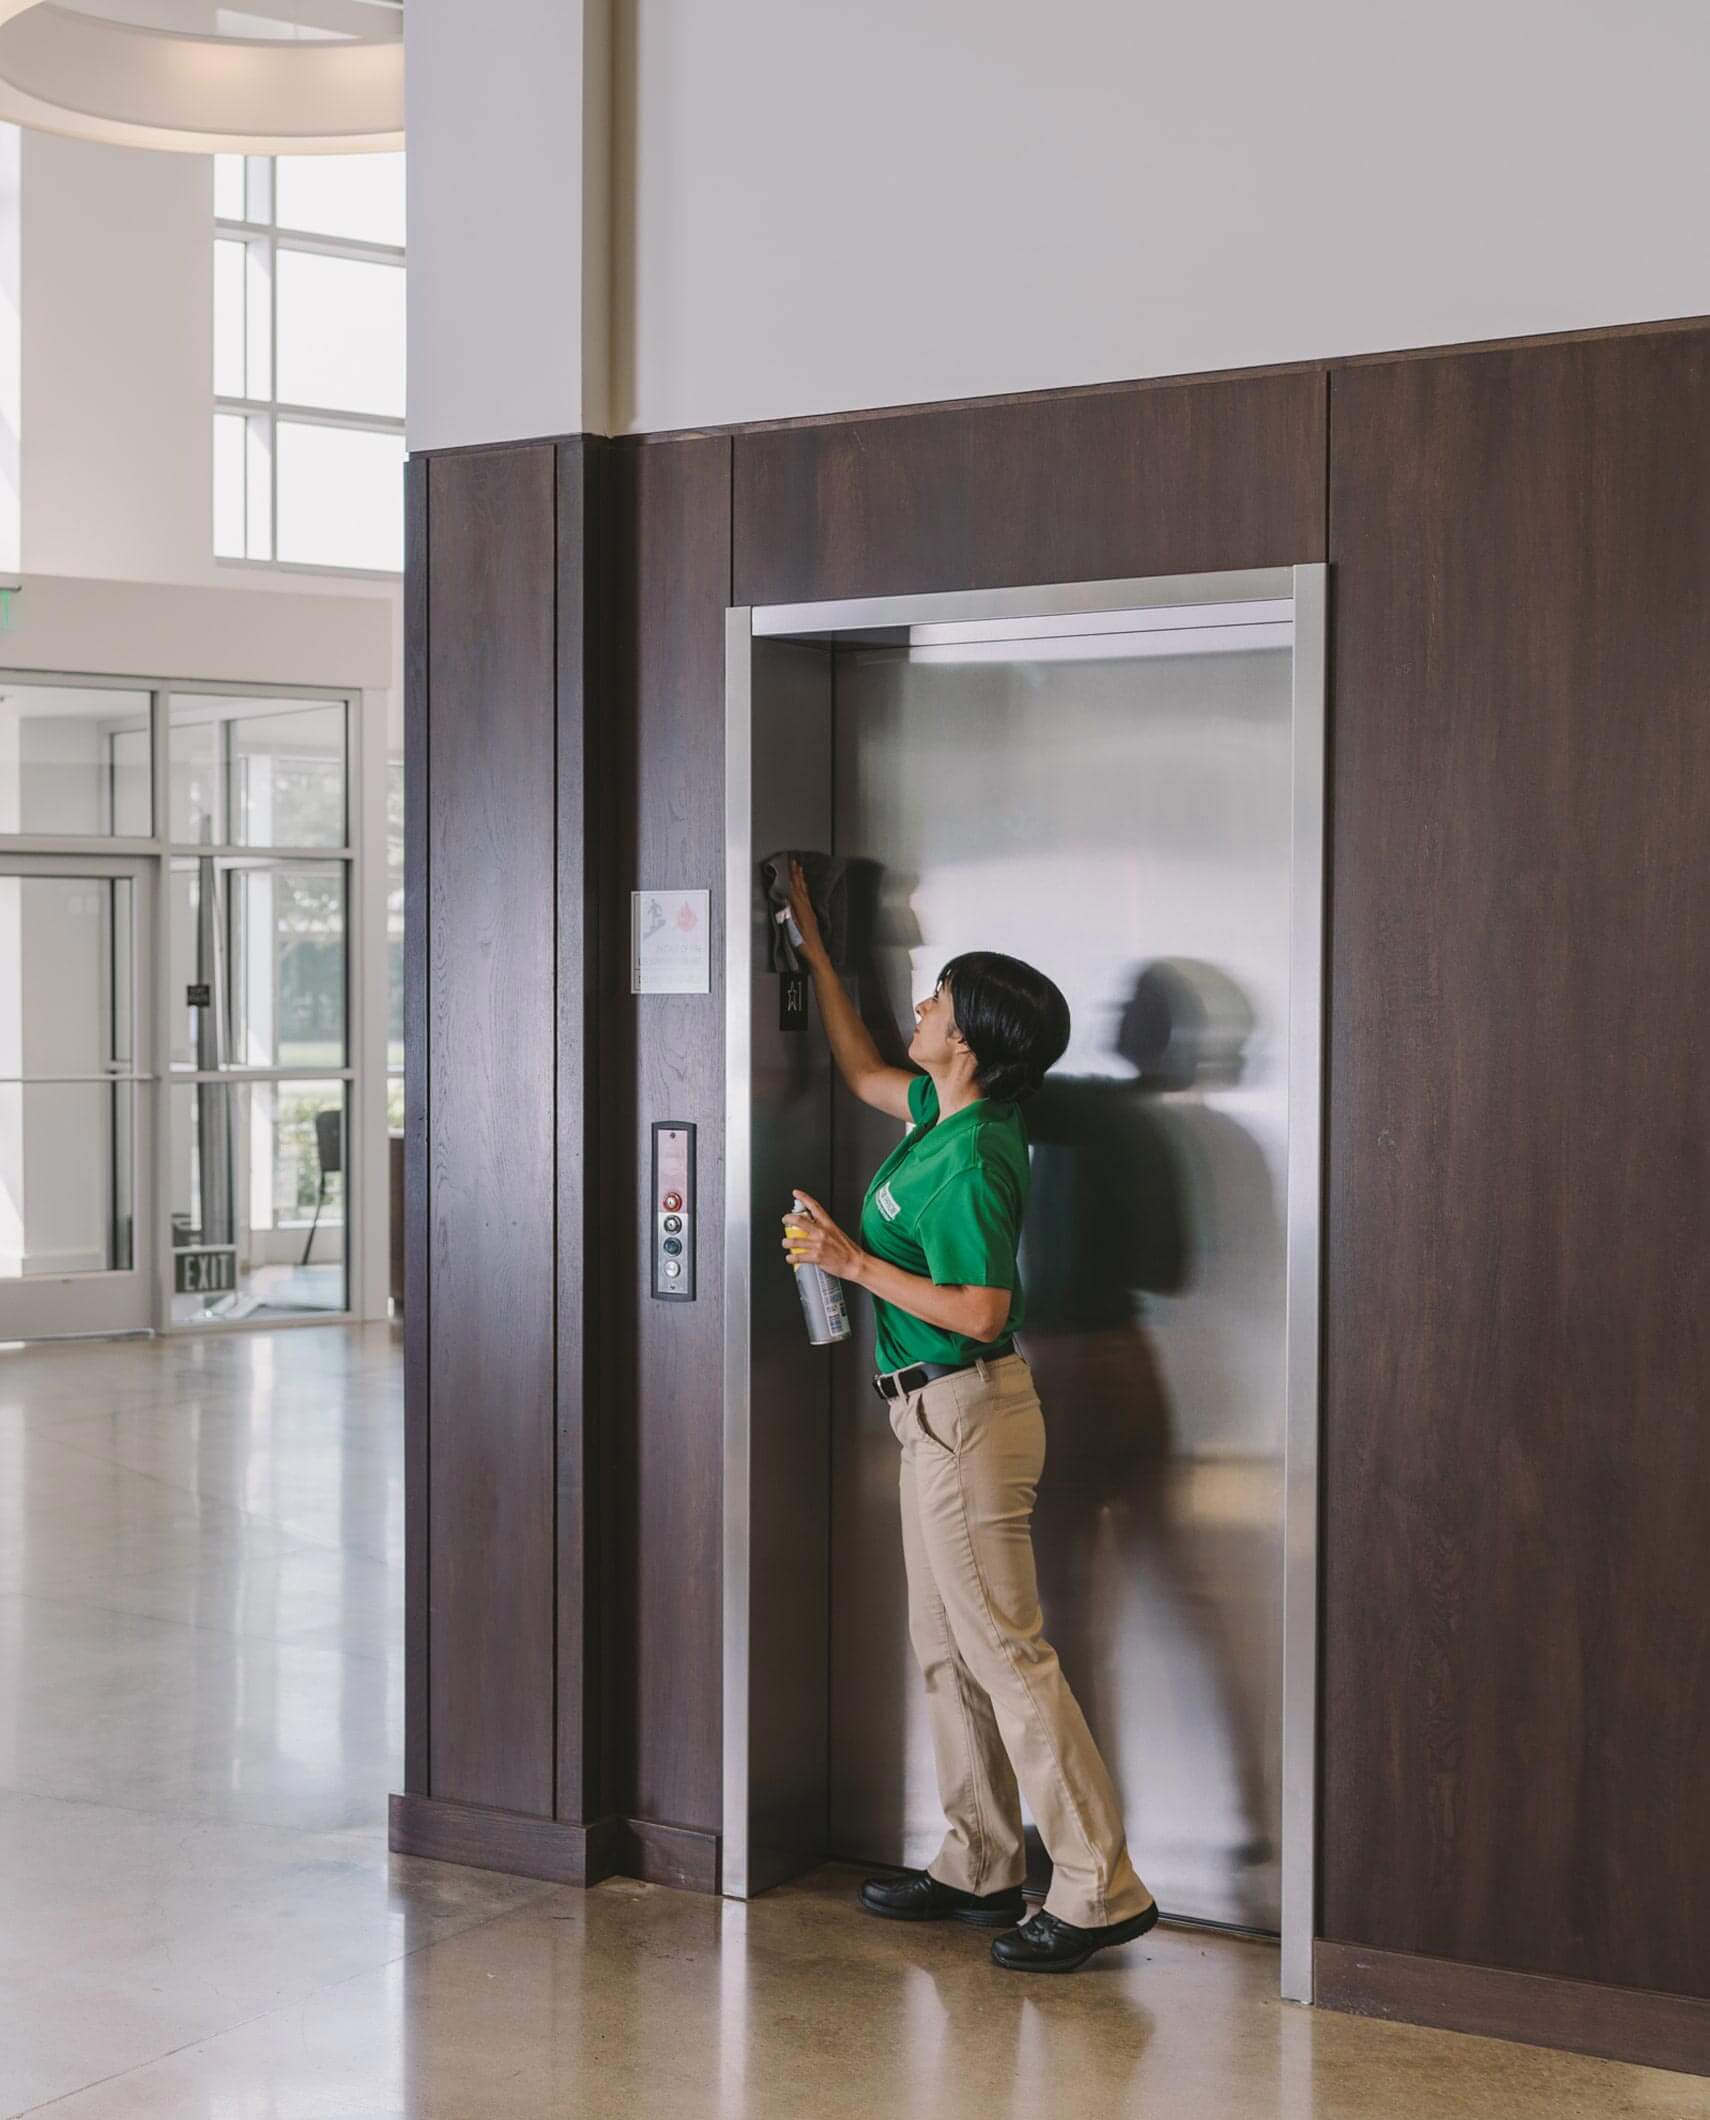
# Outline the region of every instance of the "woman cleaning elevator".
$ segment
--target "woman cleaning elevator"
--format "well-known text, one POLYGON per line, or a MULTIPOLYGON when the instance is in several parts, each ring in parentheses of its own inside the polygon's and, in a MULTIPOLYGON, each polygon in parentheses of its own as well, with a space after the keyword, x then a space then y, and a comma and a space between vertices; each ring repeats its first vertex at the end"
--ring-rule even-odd
POLYGON ((1029 1523, 1044 1456, 1044 1422, 1028 1365, 1013 1343, 1024 1312, 1016 1260, 1029 1183, 1027 1141, 1018 1106, 1067 1048, 1069 1008, 1054 983, 1016 958, 981 951, 954 958, 917 1012, 908 1058, 920 1072, 886 1064, 832 966, 800 866, 792 866, 790 900, 835 1062, 852 1095, 908 1124, 908 1133, 872 1178, 855 1242, 805 1192, 785 1222, 784 1249, 793 1265, 814 1265, 874 1296, 879 1390, 901 1448, 900 1495, 911 1643, 924 1678, 940 1796, 949 1830, 926 1869, 868 1880, 860 1896, 866 1911, 891 1919, 948 1919, 999 1930, 991 1956, 1006 1969, 1065 1972, 1150 1930, 1159 1910, 1129 1861, 1116 1791, 1041 1625, 1029 1523), (1045 1908, 1024 1921, 1023 1792, 1054 1866, 1045 1908))

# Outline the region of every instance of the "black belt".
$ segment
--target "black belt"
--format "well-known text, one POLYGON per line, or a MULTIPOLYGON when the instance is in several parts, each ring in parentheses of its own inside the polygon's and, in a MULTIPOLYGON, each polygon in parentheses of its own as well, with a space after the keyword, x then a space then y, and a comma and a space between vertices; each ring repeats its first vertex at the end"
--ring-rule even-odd
POLYGON ((921 1363, 890 1373, 876 1373, 873 1378, 874 1389, 886 1401, 907 1396, 942 1378, 977 1368, 981 1363, 1003 1359, 1014 1353, 1013 1341, 994 1347, 990 1352, 968 1361, 956 1364, 921 1363))

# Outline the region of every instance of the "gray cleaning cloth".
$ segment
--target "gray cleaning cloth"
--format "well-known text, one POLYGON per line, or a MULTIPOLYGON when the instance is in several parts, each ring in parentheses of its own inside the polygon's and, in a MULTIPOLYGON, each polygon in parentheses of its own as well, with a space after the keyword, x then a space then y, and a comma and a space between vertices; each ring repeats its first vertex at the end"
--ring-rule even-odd
POLYGON ((796 972, 802 968, 792 941, 793 921, 775 917, 788 909, 790 866, 792 858, 801 864, 826 948, 835 969, 848 970, 851 936, 849 877, 851 864, 843 859, 812 851, 784 849, 767 856, 760 865, 761 878, 771 916, 770 967, 773 972, 796 972))

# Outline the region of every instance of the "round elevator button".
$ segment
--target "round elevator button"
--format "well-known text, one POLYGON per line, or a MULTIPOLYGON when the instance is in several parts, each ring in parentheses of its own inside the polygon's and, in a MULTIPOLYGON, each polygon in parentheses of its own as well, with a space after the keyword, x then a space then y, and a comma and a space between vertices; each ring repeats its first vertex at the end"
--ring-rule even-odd
POLYGON ((680 1216, 673 1214, 665 1216, 663 1227, 667 1233, 675 1234, 681 1231, 683 1224, 680 1216))
POLYGON ((679 1276, 682 1270, 679 1261, 669 1259, 664 1262, 663 1271, 667 1278, 675 1278, 679 1276))
POLYGON ((662 1248, 667 1255, 674 1257, 681 1254, 683 1247, 680 1239, 675 1237, 665 1237, 662 1248))
POLYGON ((662 1204, 666 1211, 675 1213, 683 1207, 682 1195, 674 1191, 669 1191, 663 1197, 662 1204))

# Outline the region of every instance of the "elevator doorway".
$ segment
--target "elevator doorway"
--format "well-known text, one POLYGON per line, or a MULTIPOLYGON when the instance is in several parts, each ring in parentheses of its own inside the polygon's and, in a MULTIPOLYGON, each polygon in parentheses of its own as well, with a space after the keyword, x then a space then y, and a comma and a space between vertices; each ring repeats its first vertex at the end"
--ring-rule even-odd
POLYGON ((792 1185, 819 1193, 847 1229, 897 1129, 835 1084, 818 1021, 787 1030, 757 863, 783 848, 819 850, 861 865, 871 903, 855 916, 847 979, 887 1058, 900 1058, 914 1004, 958 951, 990 947, 1034 961, 1063 987, 1075 1016, 1072 1045, 1025 1116, 1034 1178, 1021 1264, 1029 1317, 1020 1337, 1046 1409, 1047 1457, 1034 1524, 1045 1623, 1122 1792, 1132 1855, 1167 1915, 1283 1936, 1283 1992, 1310 1996, 1324 570, 1296 570, 731 613, 729 645, 729 1145, 726 1267, 726 1890, 746 1895, 825 1858, 921 1865, 943 1832, 918 1676, 909 1649, 896 1494, 896 1445, 873 1389, 871 1307, 856 1297, 852 1343, 809 1349, 776 1228, 792 1185))

